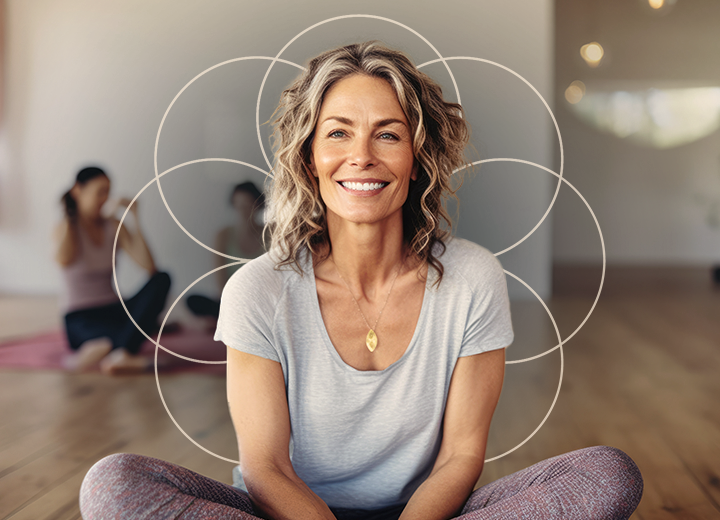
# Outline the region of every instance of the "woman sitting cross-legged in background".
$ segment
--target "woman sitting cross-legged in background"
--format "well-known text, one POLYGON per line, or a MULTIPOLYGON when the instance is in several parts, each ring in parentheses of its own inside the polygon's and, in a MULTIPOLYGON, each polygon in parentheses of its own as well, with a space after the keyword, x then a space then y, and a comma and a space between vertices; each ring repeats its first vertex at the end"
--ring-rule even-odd
POLYGON ((517 519, 628 519, 640 501, 644 484, 638 467, 624 451, 600 444, 560 454, 473 490, 484 467, 489 427, 504 380, 505 349, 514 339, 505 276, 500 263, 488 249, 440 229, 440 220, 450 221, 441 199, 449 190, 452 171, 466 164, 462 153, 470 135, 460 105, 444 101, 439 87, 403 54, 371 41, 335 49, 319 55, 283 94, 276 130, 276 159, 269 203, 273 248, 233 274, 223 291, 215 339, 227 344, 227 395, 241 455, 233 487, 157 458, 124 453, 110 455, 97 462, 85 476, 79 496, 84 519, 149 518, 442 520, 517 519))
MULTIPOLYGON (((99 167, 86 167, 77 174, 75 183, 62 197, 64 217, 55 229, 56 249, 56 260, 61 266, 65 284, 62 302, 67 339, 73 352, 65 361, 66 367, 74 371, 88 370, 99 363, 103 374, 115 374, 142 372, 152 365, 152 359, 138 354, 145 337, 131 321, 113 289, 112 276, 112 255, 114 239, 120 222, 116 218, 103 216, 103 207, 108 200, 111 183, 107 174, 99 167)), ((164 307, 170 286, 169 274, 157 270, 153 258, 140 230, 136 201, 131 208, 135 226, 134 233, 124 225, 120 228, 117 249, 123 249, 143 268, 150 274, 150 278, 136 294, 125 300, 128 311, 138 325, 149 335, 157 329, 159 315, 164 307)), ((130 200, 123 198, 116 200, 115 208, 130 205, 130 200)))
MULTIPOLYGON (((234 225, 222 228, 217 234, 215 240, 215 250, 236 258, 247 259, 255 258, 265 252, 265 245, 263 241, 263 229, 258 220, 258 216, 265 207, 265 196, 254 183, 248 181, 235 185, 230 196, 230 203, 235 211, 237 220, 234 225)), ((219 315, 220 300, 199 294, 190 294, 186 300, 186 304, 190 311, 197 316, 207 319, 209 328, 215 329, 217 325, 217 319, 219 315)), ((238 264, 219 270, 215 273, 220 293, 232 274, 245 264, 238 264)), ((228 259, 218 255, 214 255, 217 268, 233 260, 228 259)))

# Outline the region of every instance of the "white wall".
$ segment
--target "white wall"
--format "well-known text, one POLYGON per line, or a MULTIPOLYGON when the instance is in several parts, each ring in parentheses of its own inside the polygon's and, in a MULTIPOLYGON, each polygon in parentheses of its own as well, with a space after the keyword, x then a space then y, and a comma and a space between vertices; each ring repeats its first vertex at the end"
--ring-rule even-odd
MULTIPOLYGON (((621 0, 557 0, 556 76, 557 116, 562 130, 566 156, 565 176, 581 191, 595 211, 605 238, 608 262, 627 264, 704 264, 720 262, 720 231, 706 225, 704 209, 693 200, 696 193, 714 194, 720 201, 720 131, 687 145, 664 150, 639 147, 613 136, 600 133, 581 122, 570 112, 562 94, 572 80, 625 80, 659 84, 670 82, 720 86, 720 36, 720 3, 702 0, 680 0, 665 17, 653 16, 641 2, 621 0), (589 69, 578 54, 579 46, 595 39, 605 48, 607 60, 596 69, 589 69)), ((591 217, 577 197, 566 186, 556 204, 553 239, 554 259, 559 262, 598 263, 602 260, 599 238, 591 217)))
MULTIPOLYGON (((552 104, 552 6, 550 0, 460 2, 456 0, 419 5, 408 0, 351 4, 316 0, 308 2, 271 1, 267 2, 147 0, 7 0, 4 119, 0 136, 0 292, 53 293, 60 290, 59 270, 52 262, 51 228, 60 216, 59 198, 81 166, 95 162, 107 168, 113 182, 111 195, 133 196, 153 175, 153 150, 158 126, 171 99, 195 74, 223 60, 252 55, 274 56, 285 43, 308 26, 334 16, 358 12, 394 18, 423 34, 444 56, 475 56, 499 62, 523 75, 552 104)), ((268 62, 243 62, 223 67, 203 77, 181 96, 165 124, 158 155, 160 171, 188 160, 209 157, 233 158, 266 168, 255 137, 254 114, 256 95, 268 62)), ((516 157, 552 166, 552 149, 557 143, 548 113, 531 90, 511 74, 485 64, 452 62, 480 158, 516 157)), ((534 226, 548 205, 554 184, 547 174, 511 163, 486 165, 463 185, 459 234, 498 252, 516 242, 534 226)), ((263 175, 225 163, 179 169, 162 179, 163 192, 178 220, 200 240, 210 245, 215 230, 232 217, 225 201, 231 184, 250 178, 262 183, 263 175)), ((213 266, 211 254, 193 242, 177 227, 162 204, 157 187, 152 185, 138 200, 142 224, 158 265, 173 275, 172 297, 213 266)), ((354 19, 327 24, 300 38, 282 57, 302 64, 326 47, 377 37, 410 53, 417 64, 437 56, 414 34, 381 20, 354 19)), ((506 268, 521 277, 545 298, 550 293, 550 218, 527 241, 499 258, 506 268)), ((270 75, 261 106, 261 121, 268 119, 281 90, 297 73, 291 67, 277 64, 270 75)), ((142 273, 123 257, 118 261, 122 294, 131 293, 142 281, 142 273)), ((443 84, 447 99, 456 99, 443 66, 434 64, 425 70, 443 84)), ((512 297, 533 298, 518 282, 508 280, 512 297)), ((209 279, 196 288, 213 292, 215 284, 209 279)))

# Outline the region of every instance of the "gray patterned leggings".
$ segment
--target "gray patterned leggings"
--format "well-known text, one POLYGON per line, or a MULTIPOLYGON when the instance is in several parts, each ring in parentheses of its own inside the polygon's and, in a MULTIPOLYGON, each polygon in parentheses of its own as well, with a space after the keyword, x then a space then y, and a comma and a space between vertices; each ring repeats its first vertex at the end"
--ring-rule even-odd
MULTIPOLYGON (((547 519, 618 520, 628 519, 639 503, 643 492, 643 480, 639 469, 633 460, 621 449, 600 445, 573 451, 549 458, 483 486, 472 493, 457 520, 522 519, 543 520, 547 519)), ((80 507, 83 519, 202 519, 257 520, 249 496, 238 488, 217 481, 180 466, 154 458, 135 454, 117 453, 99 460, 86 474, 80 490, 80 507)), ((402 506, 372 511, 331 509, 339 520, 396 520, 402 510, 402 506)))

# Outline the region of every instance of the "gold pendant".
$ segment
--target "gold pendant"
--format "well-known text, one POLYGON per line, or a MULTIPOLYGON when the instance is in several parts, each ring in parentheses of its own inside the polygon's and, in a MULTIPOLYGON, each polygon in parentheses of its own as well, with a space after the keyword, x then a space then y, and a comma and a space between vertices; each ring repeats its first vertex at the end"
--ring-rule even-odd
POLYGON ((370 329, 367 335, 366 340, 366 345, 370 352, 374 352, 377 346, 378 340, 377 336, 374 331, 370 329))

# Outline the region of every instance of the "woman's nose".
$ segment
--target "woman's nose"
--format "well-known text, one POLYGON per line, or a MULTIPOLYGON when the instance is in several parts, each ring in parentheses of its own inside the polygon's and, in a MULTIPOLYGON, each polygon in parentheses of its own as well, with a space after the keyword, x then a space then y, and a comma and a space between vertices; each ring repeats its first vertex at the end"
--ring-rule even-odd
POLYGON ((372 145, 372 141, 370 137, 358 136, 353 139, 349 154, 348 160, 351 165, 364 169, 368 168, 374 165, 376 162, 372 145))

